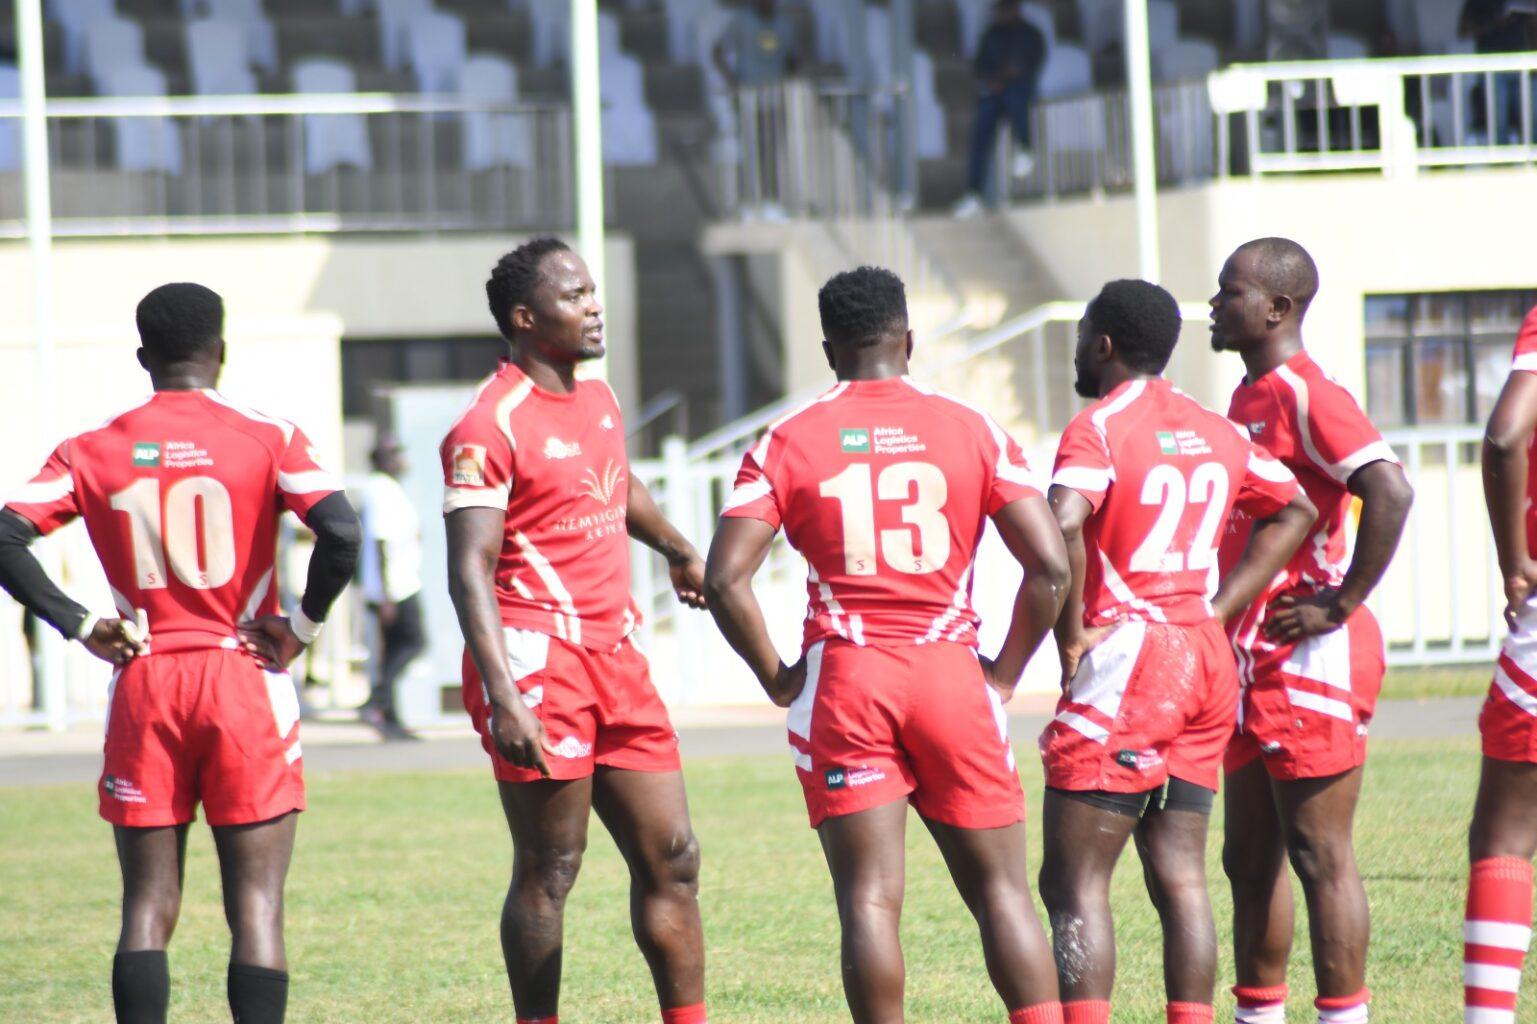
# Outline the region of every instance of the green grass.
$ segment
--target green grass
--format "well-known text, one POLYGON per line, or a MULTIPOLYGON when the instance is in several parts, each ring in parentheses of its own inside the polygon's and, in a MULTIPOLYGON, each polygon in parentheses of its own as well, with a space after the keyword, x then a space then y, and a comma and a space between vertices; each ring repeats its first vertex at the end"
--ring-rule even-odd
POLYGON ((1390 669, 1385 678, 1382 693, 1383 699, 1425 699, 1449 697, 1484 697, 1489 689, 1493 664, 1484 662, 1474 664, 1390 669))
MULTIPOLYGON (((315 775, 290 881, 288 938, 293 980, 289 1019, 296 1022, 470 1022, 511 1020, 495 929, 510 856, 490 774, 315 775)), ((788 762, 770 758, 701 760, 689 765, 690 796, 705 857, 702 900, 707 935, 712 1018, 721 1023, 847 1021, 839 983, 836 924, 826 872, 788 762)), ((1376 994, 1373 1019, 1403 1024, 1459 1020, 1463 840, 1479 759, 1472 737, 1452 742, 1376 743, 1358 835, 1375 917, 1370 982, 1376 994)), ((109 1022, 108 970, 115 937, 118 885, 108 828, 95 817, 93 789, 82 787, 0 791, 0 1022, 109 1022)), ((595 822, 592 845, 568 913, 563 1019, 569 1023, 656 1021, 649 978, 628 934, 625 875, 611 844, 595 822)), ((910 1021, 1002 1021, 1002 1013, 986 979, 974 931, 923 828, 915 821, 910 829, 909 884, 904 924, 910 1021)), ((200 825, 192 835, 182 922, 172 948, 173 1020, 223 1020, 226 943, 210 836, 200 825)), ((1116 879, 1120 967, 1116 1021, 1162 1022, 1158 931, 1141 886, 1135 856, 1129 852, 1116 879)), ((1292 1021, 1311 1020, 1311 977, 1302 914, 1292 978, 1292 1021)), ((1038 866, 1039 761, 1022 749, 1032 816, 1031 866, 1038 866)), ((1213 840, 1211 878, 1223 946, 1228 945, 1228 905, 1213 840)), ((1217 1020, 1231 1019, 1231 999, 1220 991, 1217 1020)), ((1231 981, 1231 962, 1224 948, 1221 988, 1231 981)))

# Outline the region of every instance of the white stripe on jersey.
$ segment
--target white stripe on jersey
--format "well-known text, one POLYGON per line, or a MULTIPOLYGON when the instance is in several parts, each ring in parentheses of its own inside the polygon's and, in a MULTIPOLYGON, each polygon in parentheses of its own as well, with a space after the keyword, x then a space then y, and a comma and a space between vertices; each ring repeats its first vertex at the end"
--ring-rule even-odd
POLYGON ((1537 371, 1537 352, 1527 352, 1515 356, 1512 365, 1512 370, 1517 371, 1537 371))
MULTIPOLYGON (((829 584, 822 581, 812 564, 808 561, 808 582, 816 585, 821 601, 829 616, 832 629, 843 639, 849 640, 850 636, 842 621, 843 608, 834 595, 829 584)), ((815 604, 811 611, 815 616, 815 604)))
POLYGON ((1008 436, 992 417, 963 399, 924 385, 905 375, 900 379, 914 390, 926 396, 937 398, 959 406, 968 414, 980 418, 990 435, 998 451, 994 472, 996 477, 1018 485, 1031 487, 1045 494, 1048 484, 1034 471, 1027 466, 1009 461, 1008 436))
POLYGON ((70 494, 74 489, 72 473, 66 473, 50 480, 30 482, 19 487, 7 500, 7 504, 50 504, 58 501, 70 494))
POLYGON ((275 569, 270 567, 265 574, 261 577, 243 609, 241 622, 255 617, 270 588, 275 569))
POLYGON ((1080 466, 1064 466, 1056 471, 1051 480, 1051 484, 1080 492, 1085 491, 1096 493, 1107 491, 1112 481, 1112 471, 1080 466))
POLYGON ((340 480, 331 474, 321 469, 292 473, 278 472, 278 484, 280 489, 289 494, 307 494, 325 491, 332 492, 344 490, 340 480))
POLYGON ((1099 551, 1102 568, 1102 577, 1105 585, 1116 599, 1131 609, 1143 612, 1152 622, 1167 622, 1166 616, 1162 609, 1137 596, 1119 575, 1113 566, 1103 549, 1099 551))
POLYGON ((522 404, 532 392, 534 385, 531 379, 525 376, 497 405, 494 416, 496 425, 506 438, 511 448, 516 449, 516 440, 511 429, 510 418, 513 411, 522 404))
POLYGON ((201 393, 209 399, 234 411, 247 418, 276 427, 282 431, 285 445, 290 442, 295 429, 294 424, 288 421, 268 416, 248 407, 232 401, 213 389, 202 389, 201 393))
POLYGON ((1249 472, 1264 480, 1275 483, 1283 483, 1296 479, 1291 471, 1283 464, 1276 459, 1263 457, 1251 450, 1248 457, 1247 467, 1249 472))
POLYGON ((935 618, 926 634, 915 642, 920 645, 930 643, 940 639, 947 627, 960 616, 966 606, 968 585, 975 562, 967 565, 963 572, 950 606, 945 611, 935 618))
POLYGON ((797 408, 769 425, 760 439, 751 449, 754 460, 761 469, 764 465, 775 431, 818 404, 833 400, 847 390, 850 382, 840 382, 825 393, 797 408))
POLYGON ((756 480, 750 481, 734 489, 723 504, 722 511, 728 511, 751 503, 772 493, 772 485, 765 474, 756 480))
POLYGON ((555 626, 558 636, 575 644, 581 644, 581 623, 571 595, 550 563, 524 533, 514 529, 513 538, 523 556, 558 605, 560 610, 555 615, 555 626))
POLYGON ((1353 472, 1369 462, 1383 460, 1399 463, 1390 447, 1380 441, 1372 443, 1338 463, 1328 463, 1317 448, 1313 438, 1310 421, 1310 393, 1306 381, 1284 364, 1275 368, 1279 378, 1292 389, 1296 403, 1300 439, 1305 453, 1317 467, 1341 484, 1346 483, 1353 472))
POLYGON ((1138 380, 1130 383, 1126 390, 1118 398, 1102 407, 1091 414, 1091 421, 1103 439, 1106 435, 1108 419, 1127 408, 1147 389, 1144 381, 1138 380))

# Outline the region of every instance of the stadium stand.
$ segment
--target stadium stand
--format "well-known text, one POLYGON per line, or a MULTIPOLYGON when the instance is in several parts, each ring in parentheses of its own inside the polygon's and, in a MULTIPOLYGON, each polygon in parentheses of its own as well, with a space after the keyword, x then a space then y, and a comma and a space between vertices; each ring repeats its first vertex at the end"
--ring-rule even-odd
MULTIPOLYGON (((305 172, 312 175, 324 174, 346 166, 367 172, 373 168, 373 159, 365 120, 361 115, 312 115, 305 118, 305 172)), ((296 60, 291 73, 293 90, 298 93, 339 95, 356 92, 356 77, 348 65, 338 60, 316 57, 296 60)))

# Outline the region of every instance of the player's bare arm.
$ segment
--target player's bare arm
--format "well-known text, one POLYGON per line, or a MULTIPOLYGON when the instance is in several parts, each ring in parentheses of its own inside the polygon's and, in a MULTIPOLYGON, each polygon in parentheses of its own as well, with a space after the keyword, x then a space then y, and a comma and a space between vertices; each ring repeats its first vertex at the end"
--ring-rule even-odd
POLYGON ((362 533, 358 516, 343 492, 335 492, 318 502, 303 520, 317 538, 309 561, 305 591, 296 614, 289 616, 268 616, 240 623, 239 631, 244 647, 274 669, 282 669, 291 664, 308 645, 314 642, 331 606, 353 576, 361 549, 362 533))
POLYGON ((446 518, 449 592, 470 654, 485 685, 492 708, 491 735, 500 755, 519 767, 536 769, 547 777, 549 773, 544 752, 548 744, 542 723, 526 708, 509 671, 505 640, 494 589, 494 576, 501 549, 505 525, 505 512, 499 509, 472 507, 452 511, 446 518))
POLYGON ((1083 527, 1093 510, 1089 501, 1072 489, 1054 484, 1048 491, 1049 504, 1063 538, 1069 566, 1070 576, 1065 600, 1055 624, 1055 634, 1062 670, 1060 686, 1066 690, 1077 671, 1080 660, 1111 633, 1119 623, 1114 622, 1087 629, 1083 623, 1083 600, 1087 558, 1083 527))
POLYGON ((1491 413, 1482 447, 1483 485, 1506 597, 1505 617, 1514 626, 1514 618, 1537 586, 1537 562, 1529 554, 1526 534, 1525 511, 1528 476, 1528 450, 1537 421, 1537 373, 1513 373, 1509 377, 1491 413))
POLYGON ((1025 667, 1061 613, 1068 596, 1071 574, 1068 555, 1061 532, 1047 502, 1039 497, 1029 497, 1005 505, 992 518, 1001 538, 1025 573, 1016 597, 1010 626, 997 656, 991 660, 983 659, 989 682, 1005 702, 1011 698, 1025 667))
POLYGON ((65 594, 49 576, 30 550, 30 545, 39 535, 32 523, 10 510, 0 510, 0 586, 20 603, 69 639, 79 640, 92 655, 111 664, 123 665, 145 650, 143 633, 136 623, 119 618, 98 618, 65 594))
POLYGON ((752 578, 767 557, 776 531, 769 524, 756 519, 727 517, 722 519, 713 539, 707 559, 703 585, 709 608, 727 642, 749 666, 772 701, 781 708, 789 706, 805 684, 805 668, 803 659, 794 666, 785 666, 768 633, 761 608, 751 587, 752 578))
POLYGON ((646 486, 631 471, 628 484, 627 528, 630 535, 667 559, 672 585, 680 601, 691 607, 701 609, 706 607, 704 588, 705 563, 692 543, 679 532, 662 514, 646 486))
POLYGON ((1306 538, 1317 517, 1317 509, 1300 489, 1290 503, 1271 516, 1255 521, 1246 547, 1239 560, 1223 578, 1212 600, 1213 611, 1219 620, 1225 623, 1248 607, 1285 566, 1306 538))
POLYGON ((1354 556, 1338 590, 1326 589, 1304 598, 1286 594, 1274 602, 1277 610, 1266 622, 1265 632, 1273 641, 1292 642, 1338 630, 1352 613, 1361 606, 1382 578, 1398 546, 1413 500, 1413 490, 1399 464, 1379 459, 1355 471, 1346 484, 1351 493, 1361 499, 1362 505, 1354 556))

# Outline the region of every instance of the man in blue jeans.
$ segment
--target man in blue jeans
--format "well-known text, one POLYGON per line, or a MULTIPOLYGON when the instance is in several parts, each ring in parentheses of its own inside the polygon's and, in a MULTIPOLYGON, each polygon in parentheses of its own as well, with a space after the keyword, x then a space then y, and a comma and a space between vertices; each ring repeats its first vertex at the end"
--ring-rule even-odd
POLYGON ((980 89, 971 147, 967 194, 954 210, 959 217, 980 213, 984 195, 988 190, 989 176, 1000 120, 1006 117, 1027 162, 1031 145, 1029 115, 1046 55, 1046 41, 1042 32, 1023 17, 1019 0, 999 0, 994 6, 993 19, 980 41, 973 65, 980 89))

